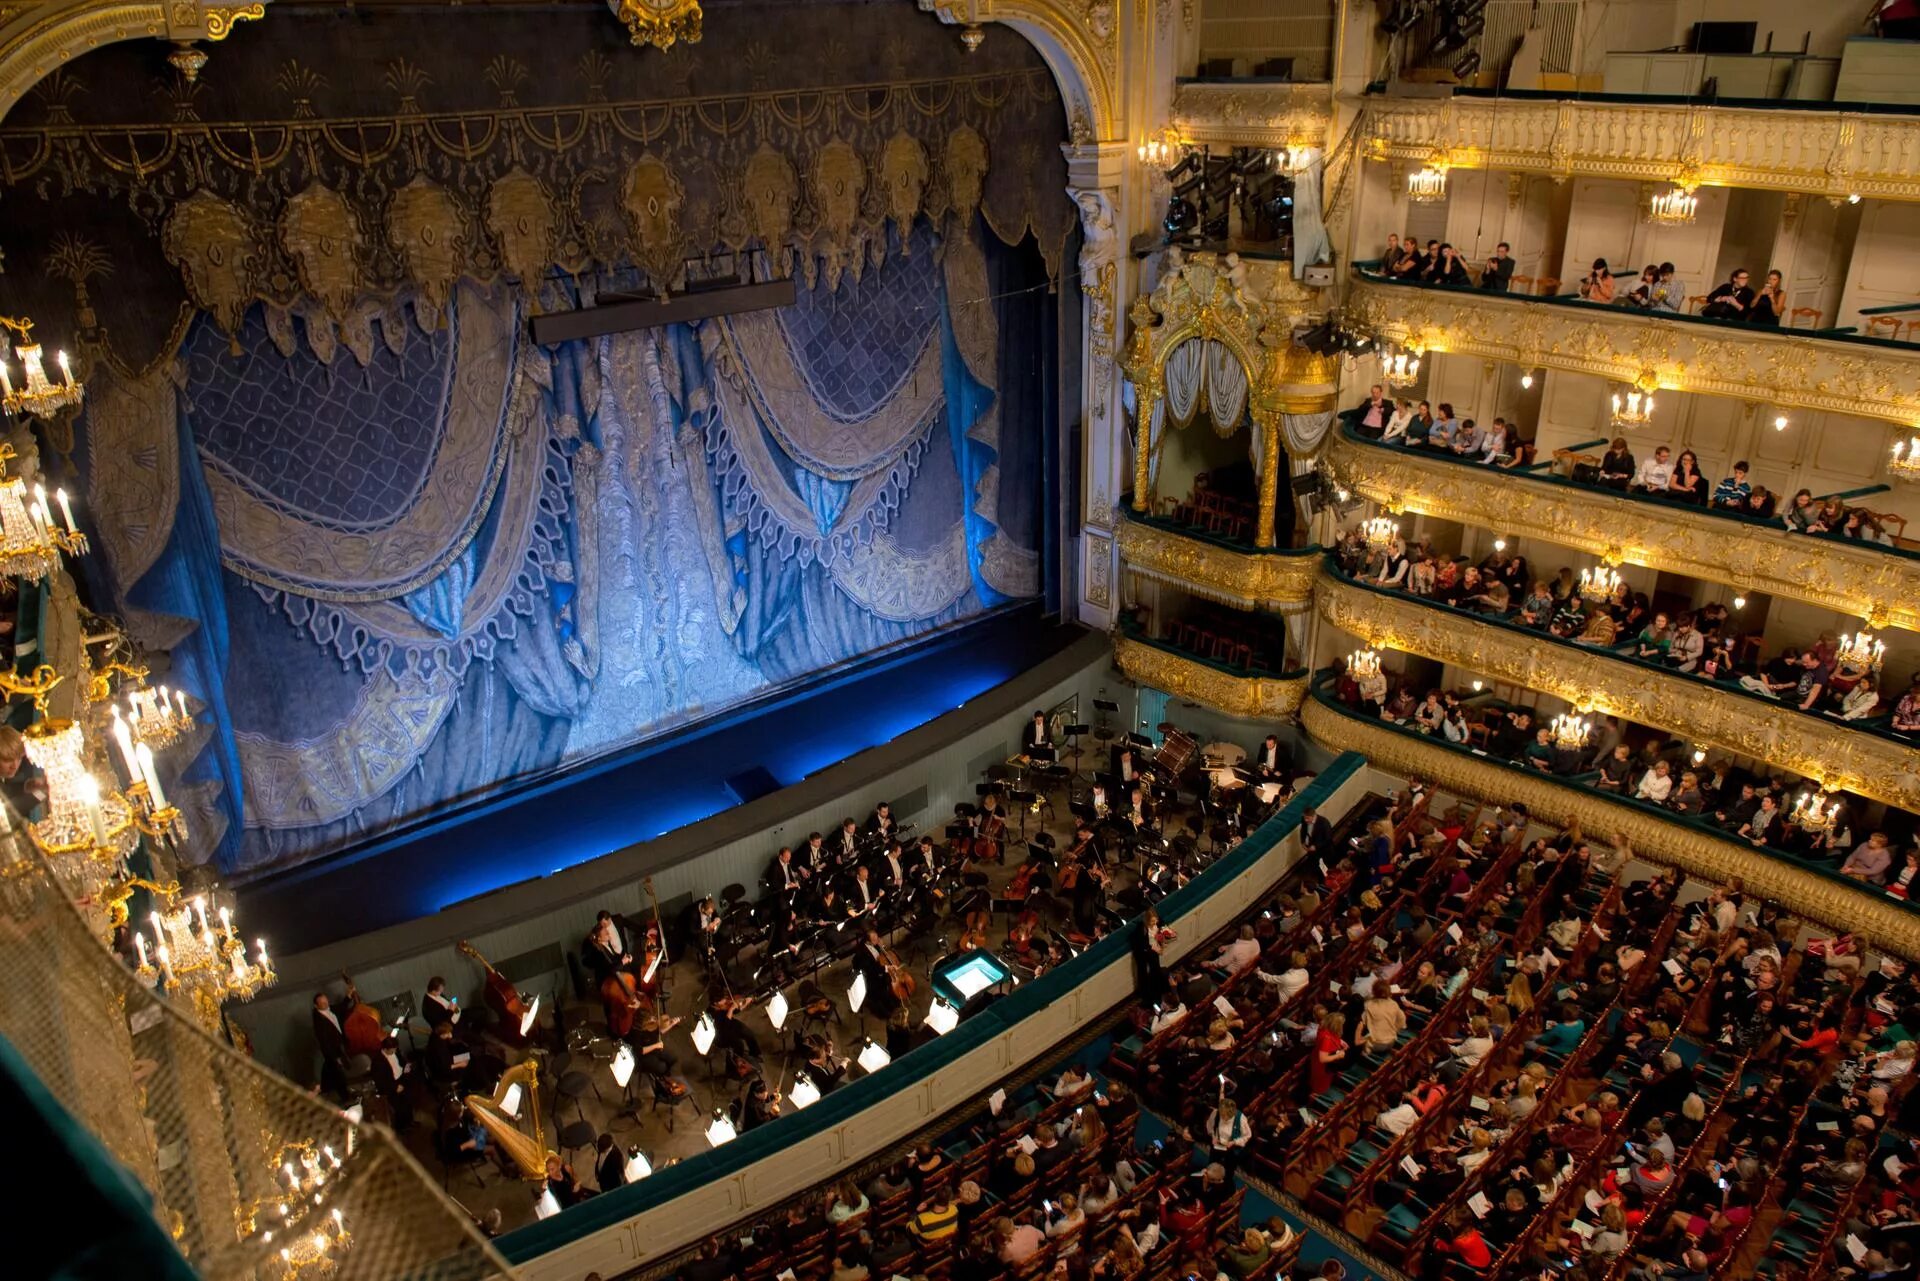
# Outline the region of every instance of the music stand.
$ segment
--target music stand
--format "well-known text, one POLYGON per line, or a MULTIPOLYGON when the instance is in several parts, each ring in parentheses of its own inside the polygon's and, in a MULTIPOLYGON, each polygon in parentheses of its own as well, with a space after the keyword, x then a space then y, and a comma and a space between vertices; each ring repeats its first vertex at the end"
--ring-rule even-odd
POLYGON ((1096 741, 1104 744, 1111 742, 1121 736, 1113 730, 1108 721, 1109 715, 1117 715, 1119 707, 1116 702, 1095 697, 1093 701, 1093 706, 1099 714, 1093 736, 1096 741))

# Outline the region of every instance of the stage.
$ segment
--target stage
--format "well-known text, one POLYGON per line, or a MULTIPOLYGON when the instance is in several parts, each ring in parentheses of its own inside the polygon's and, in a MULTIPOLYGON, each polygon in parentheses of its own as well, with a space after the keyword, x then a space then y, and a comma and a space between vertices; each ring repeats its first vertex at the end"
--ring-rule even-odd
MULTIPOLYGON (((679 863, 736 834, 715 834, 711 841, 659 841, 774 789, 788 789, 859 753, 895 741, 1062 653, 1087 631, 1042 619, 1038 603, 999 611, 856 663, 611 757, 530 785, 322 861, 253 883, 242 894, 249 925, 273 940, 285 976, 377 963, 394 955, 394 948, 328 946, 460 906, 478 933, 486 918, 509 913, 507 903, 476 905, 474 901, 620 852, 641 852, 640 864, 623 873, 631 878, 679 863), (311 967, 297 954, 324 949, 311 967), (729 789, 729 780, 740 780, 748 795, 729 789)), ((530 913, 555 896, 538 891, 518 899, 512 910, 530 913)))

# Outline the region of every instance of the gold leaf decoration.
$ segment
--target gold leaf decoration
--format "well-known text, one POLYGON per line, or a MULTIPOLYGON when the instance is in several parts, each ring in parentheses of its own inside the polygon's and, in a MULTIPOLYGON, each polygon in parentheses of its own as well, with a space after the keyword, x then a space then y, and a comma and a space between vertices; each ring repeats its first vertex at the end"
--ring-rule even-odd
POLYGON ((237 336, 247 307, 256 290, 256 276, 260 261, 253 224, 239 207, 203 190, 174 206, 163 227, 162 246, 168 261, 180 270, 189 295, 200 308, 208 312, 232 341, 234 353, 239 351, 237 336))
POLYGON ((467 236, 459 210, 445 188, 418 174, 395 193, 387 212, 387 240, 402 260, 418 292, 415 302, 416 318, 423 328, 434 329, 442 325, 454 284, 466 266, 467 236))

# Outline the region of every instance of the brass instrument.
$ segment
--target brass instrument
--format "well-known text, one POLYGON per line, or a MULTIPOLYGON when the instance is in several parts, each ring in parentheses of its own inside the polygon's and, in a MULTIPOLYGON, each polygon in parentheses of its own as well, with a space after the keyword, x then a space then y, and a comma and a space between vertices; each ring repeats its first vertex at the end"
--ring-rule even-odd
POLYGON ((546 1161, 550 1153, 544 1138, 536 1057, 532 1056, 503 1073, 492 1095, 469 1094, 463 1103, 493 1141, 518 1169, 522 1180, 538 1183, 546 1178, 546 1161), (516 1084, 522 1090, 521 1119, 516 1119, 504 1106, 506 1096, 516 1084))

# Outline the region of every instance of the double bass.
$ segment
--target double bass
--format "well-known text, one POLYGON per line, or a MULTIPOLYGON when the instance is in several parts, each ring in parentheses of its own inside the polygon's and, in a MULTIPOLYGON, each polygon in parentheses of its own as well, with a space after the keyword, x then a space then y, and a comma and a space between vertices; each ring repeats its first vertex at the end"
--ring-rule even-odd
POLYGON ((889 978, 892 993, 896 1000, 903 1003, 911 999, 917 989, 917 983, 892 949, 888 948, 883 950, 883 963, 889 978))
POLYGON ((457 942, 457 950, 479 963, 486 972, 483 1000, 501 1022, 497 1030, 502 1041, 517 1047, 526 1045, 528 1038, 520 1029, 537 1002, 537 998, 527 999, 466 940, 457 942))
POLYGON ((625 1039, 632 1032, 637 1013, 642 1007, 643 1001, 635 976, 626 970, 618 968, 602 981, 600 991, 606 1010, 610 1034, 617 1039, 625 1039))
POLYGON ((994 797, 990 794, 982 799, 977 831, 972 845, 971 858, 976 861, 999 863, 1002 857, 1002 843, 1006 827, 1005 817, 999 811, 994 797))
POLYGON ((374 1007, 362 1000, 352 978, 343 970, 341 976, 346 985, 347 994, 352 1003, 342 1022, 342 1031, 348 1053, 372 1056, 379 1054, 387 1034, 374 1007))

